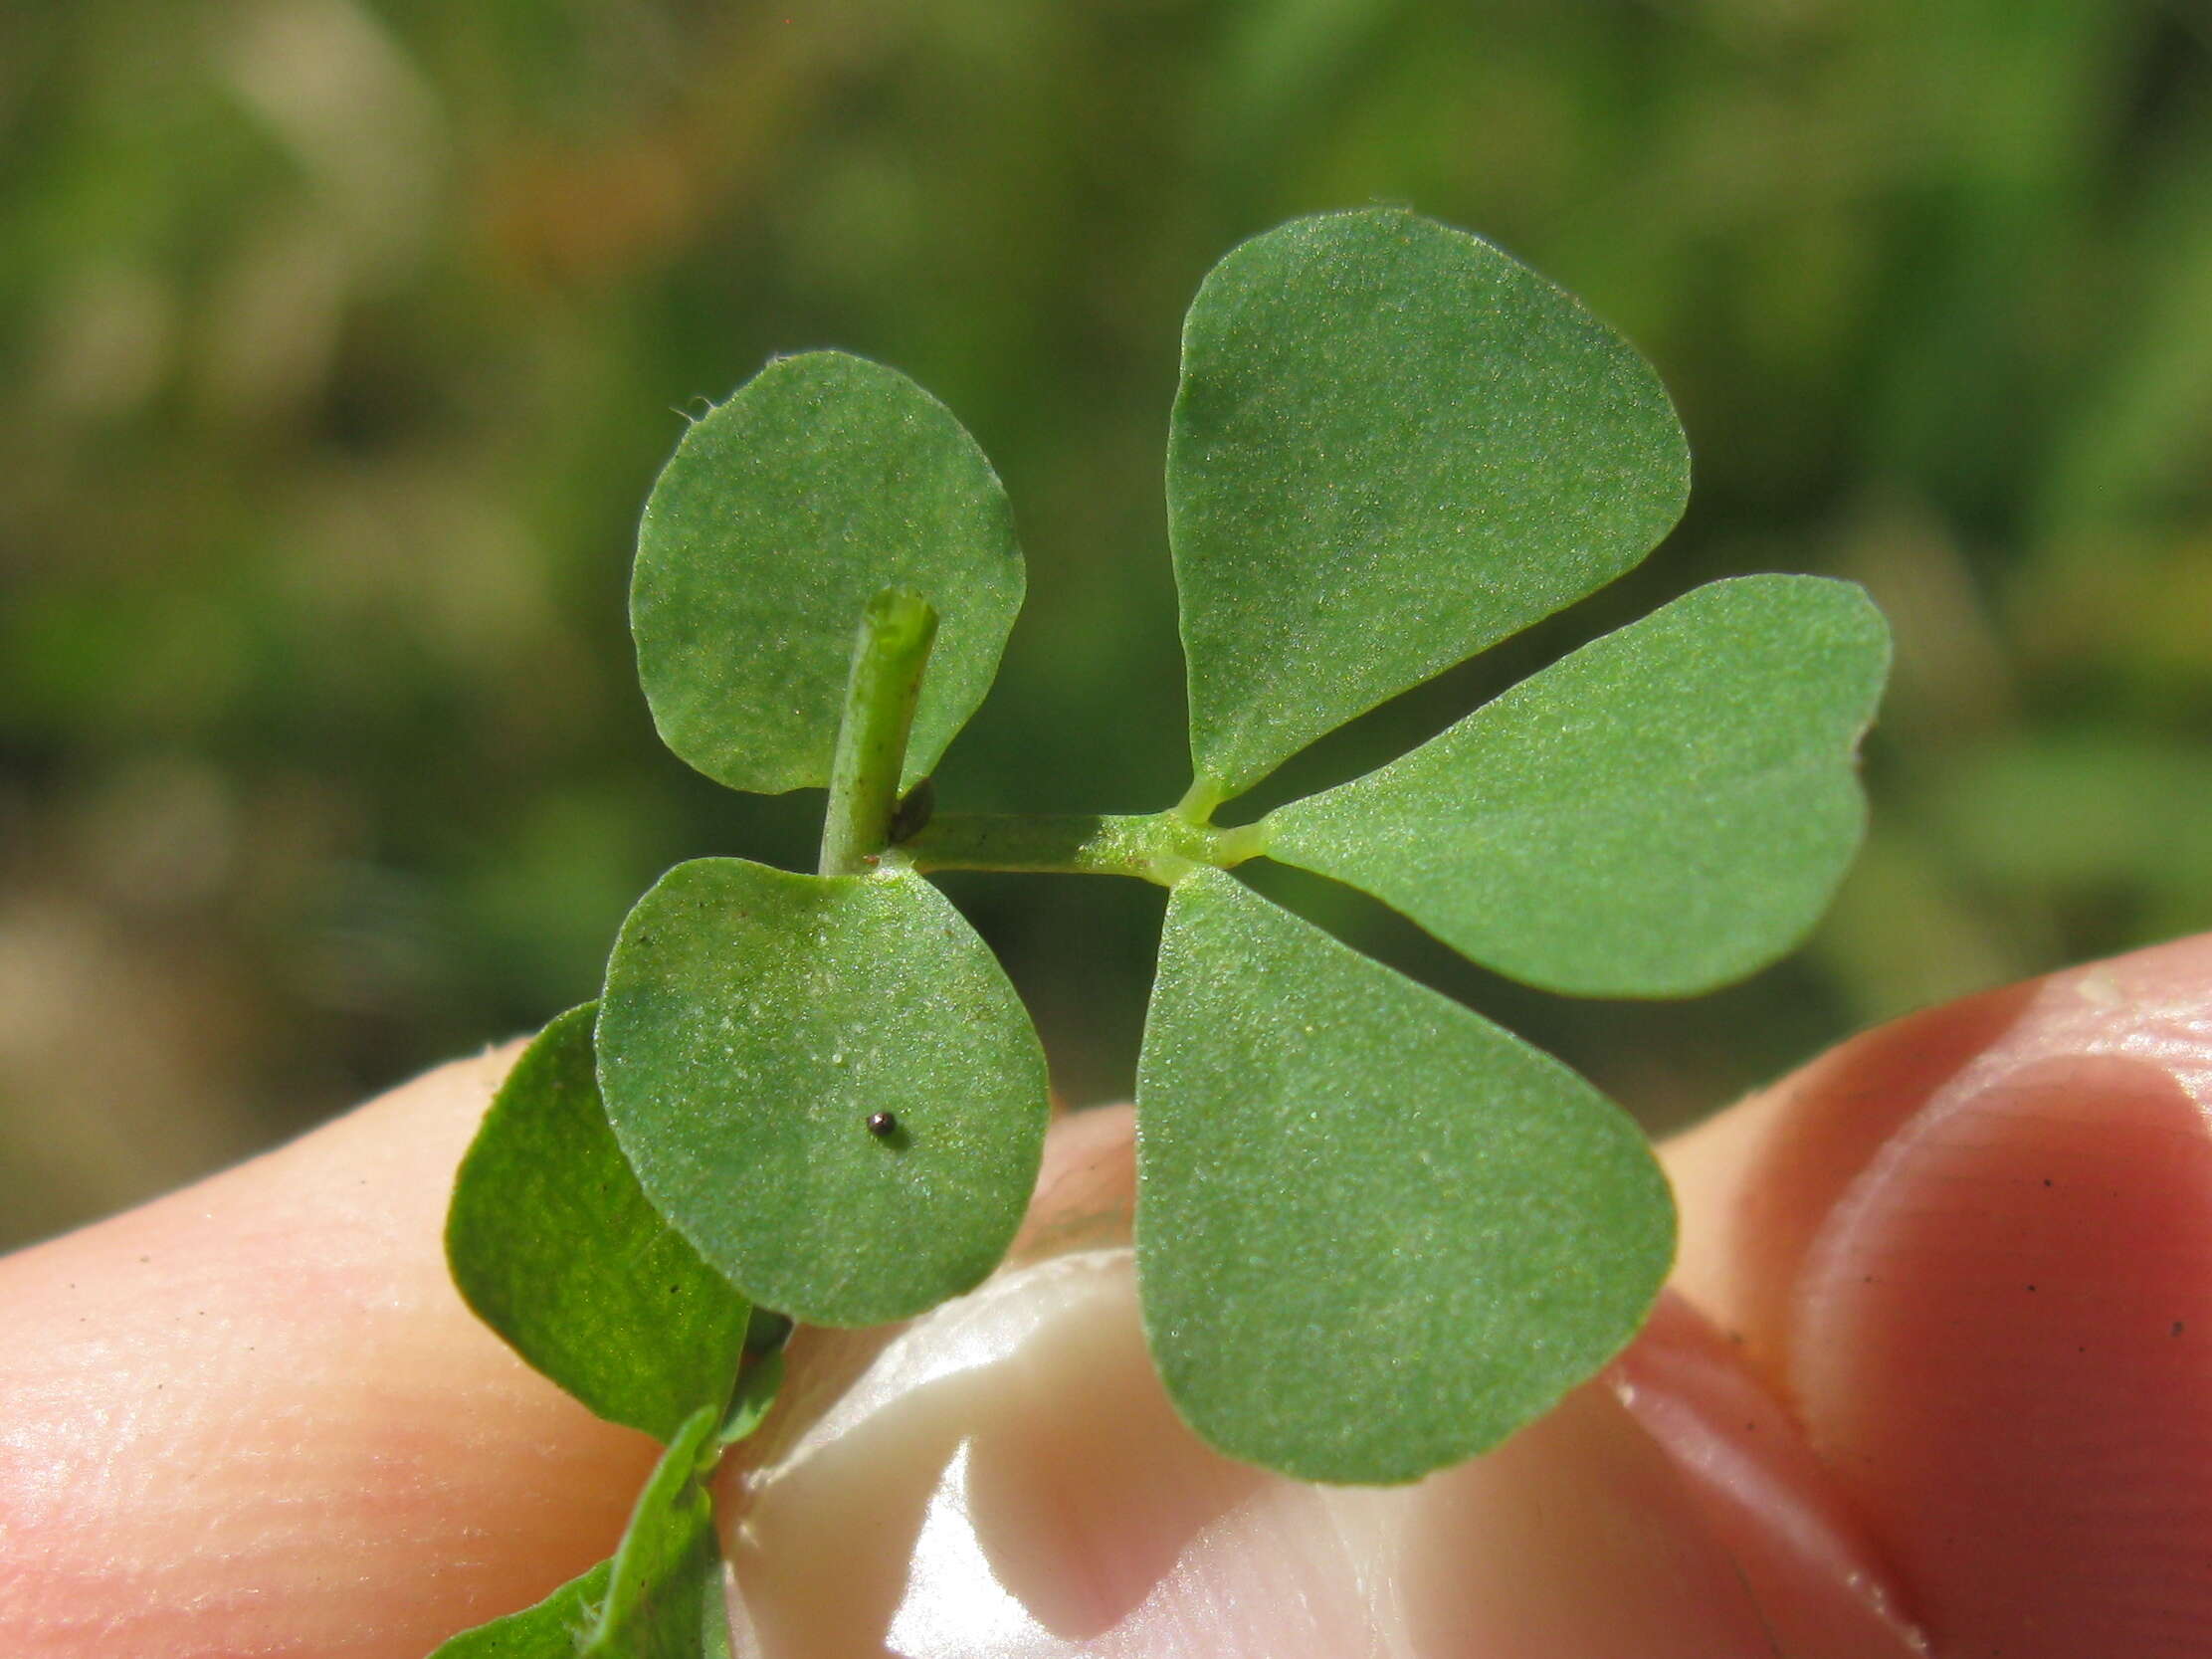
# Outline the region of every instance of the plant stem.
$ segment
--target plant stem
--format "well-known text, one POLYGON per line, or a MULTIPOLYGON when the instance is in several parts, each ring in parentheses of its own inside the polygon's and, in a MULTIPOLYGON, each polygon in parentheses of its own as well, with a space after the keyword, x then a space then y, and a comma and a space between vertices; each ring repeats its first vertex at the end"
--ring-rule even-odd
POLYGON ((1195 824, 1209 825, 1213 813, 1227 796, 1227 791, 1213 779, 1201 773, 1195 777, 1183 797, 1172 810, 1177 815, 1195 824))
POLYGON ((834 757, 818 869, 823 876, 864 874, 872 869, 888 845, 915 708, 938 620, 935 610, 917 594, 888 587, 869 600, 860 624, 834 757))
POLYGON ((921 872, 958 869, 1130 876, 1169 886, 1192 869, 1203 866, 1227 868, 1264 852, 1265 834, 1258 824, 1223 830, 1206 827, 1173 810, 1149 815, 943 815, 897 848, 910 866, 921 872))

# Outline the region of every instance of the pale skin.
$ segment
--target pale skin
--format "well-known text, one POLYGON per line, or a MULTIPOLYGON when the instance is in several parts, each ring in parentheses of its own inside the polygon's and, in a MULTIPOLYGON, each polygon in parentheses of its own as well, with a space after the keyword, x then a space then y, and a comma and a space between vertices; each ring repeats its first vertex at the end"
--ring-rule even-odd
MULTIPOLYGON (((1666 1148, 1686 1221, 1676 1292, 1621 1364, 1499 1452, 1409 1490, 1324 1494, 1228 1466, 1188 1438, 1143 1365, 1123 1256, 1130 1132, 1125 1112, 1083 1113, 1058 1127, 1018 1266, 977 1299, 910 1331, 795 1455, 787 1432, 759 1455, 776 1465, 731 1502, 737 1582, 763 1654, 1007 1659, 1089 1653, 1138 1659, 1873 1659, 1924 1649, 1948 1659, 2176 1659, 2212 1649, 2212 935, 1954 1003, 1854 1041, 1666 1148)), ((512 1048, 437 1070, 283 1149, 144 1207, 0 1261, 0 1651, 15 1659, 418 1658, 454 1630, 529 1602, 608 1552, 655 1448, 594 1418, 520 1363, 462 1308, 445 1278, 438 1237, 451 1172, 512 1048)), ((820 1401, 855 1349, 846 1338, 794 1348, 792 1408, 820 1401)))

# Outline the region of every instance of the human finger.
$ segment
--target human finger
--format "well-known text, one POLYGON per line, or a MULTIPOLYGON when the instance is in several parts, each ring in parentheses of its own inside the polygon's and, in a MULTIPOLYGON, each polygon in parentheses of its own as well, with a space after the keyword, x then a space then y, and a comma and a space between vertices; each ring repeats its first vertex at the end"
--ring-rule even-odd
POLYGON ((417 1659, 453 1631, 528 1603, 610 1551, 656 1449, 644 1435, 600 1421, 532 1371, 472 1317, 451 1287, 441 1249, 443 1213, 455 1166, 512 1050, 442 1068, 285 1147, 151 1204, 0 1261, 0 1652, 32 1659, 315 1655, 319 1659, 417 1659))
POLYGON ((2070 970, 1918 1015, 1852 1042, 1669 1148, 1685 1219, 1682 1283, 1794 1407, 1818 1452, 1868 1522, 1940 1654, 2058 1659, 2105 1653, 2166 1659, 2212 1650, 2212 935, 2070 970))

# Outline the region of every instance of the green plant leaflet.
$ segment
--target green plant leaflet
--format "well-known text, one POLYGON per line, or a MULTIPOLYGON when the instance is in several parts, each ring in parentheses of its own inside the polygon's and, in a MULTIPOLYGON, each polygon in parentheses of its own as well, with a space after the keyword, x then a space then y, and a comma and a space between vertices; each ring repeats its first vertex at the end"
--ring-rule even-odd
POLYGON ((1139 1073, 1138 1263, 1147 1335, 1170 1395, 1191 1426, 1221 1450, 1307 1480, 1369 1483, 1403 1482, 1486 1449, 1546 1409, 1623 1348, 1645 1318, 1672 1261, 1675 1216, 1666 1183, 1638 1127, 1571 1071, 1469 1010, 1352 951, 1219 872, 1198 872, 1174 889, 1139 1073))
POLYGON ((1208 276, 1189 311, 1166 463, 1169 518, 1188 667, 1193 765, 1221 796, 1236 795, 1327 730, 1602 585, 1641 560, 1679 518, 1689 489, 1687 443, 1650 365, 1568 294, 1481 240, 1406 212, 1377 210, 1301 219, 1243 244, 1208 276))
POLYGON ((690 430, 655 488, 641 526, 632 605, 642 685, 670 748, 710 777, 748 791, 828 790, 816 875, 717 856, 671 869, 623 923, 598 1005, 561 1016, 523 1056, 464 1166, 449 1232, 455 1275, 474 1306, 530 1360, 603 1413, 674 1438, 611 1566, 449 1649, 446 1659, 724 1659, 707 1471, 774 1408, 791 1321, 848 1328, 905 1320, 980 1283, 1012 1243, 1037 1179, 1048 1113, 1046 1064, 1024 1008, 990 951, 924 873, 986 869, 1137 877, 1171 889, 1138 1071, 1136 1252, 1144 1331, 1168 1395, 1193 1431, 1224 1452, 1304 1480, 1406 1483, 1495 1446, 1593 1376, 1643 1325, 1673 1259, 1676 1217, 1663 1174, 1636 1125, 1565 1065, 1257 895, 1230 870, 1264 855, 1363 889, 1487 967, 1565 994, 1662 997, 1711 988, 1775 960, 1812 927, 1864 834, 1857 756, 1890 661, 1886 627, 1860 589, 1817 577, 1757 575, 1710 583, 1563 657, 1389 764, 1249 821, 1217 826, 1214 813, 1322 734, 1606 584, 1644 558, 1684 510, 1689 450, 1654 370, 1572 297, 1478 238, 1392 208, 1295 220, 1232 251, 1190 307, 1167 446, 1167 514, 1188 671, 1190 789, 1155 813, 962 814, 920 787, 990 685, 1024 588, 1010 511, 987 461, 951 414, 896 370, 832 351, 778 359, 690 430))
POLYGON ((695 1411, 727 1396, 751 1314, 746 1301, 685 1241, 647 1200, 608 1128, 596 1082, 592 1030, 596 1007, 588 1004, 557 1017, 525 1050, 498 1094, 459 1171, 447 1227, 447 1253, 454 1279, 472 1308, 533 1365, 602 1415, 668 1441, 695 1411))
POLYGON ((1026 586, 1004 490, 972 439, 944 407, 898 371, 841 352, 815 352, 777 359, 691 428, 651 494, 641 522, 631 601, 641 680, 663 738, 686 762, 730 787, 769 794, 828 783, 856 622, 868 600, 888 586, 915 591, 938 612, 938 638, 906 757, 905 782, 923 778, 988 690, 1026 586))
POLYGON ((1756 576, 1709 584, 1542 670, 1405 756, 1357 780, 1279 809, 1268 818, 1269 855, 1347 882, 1386 901, 1475 961, 1547 989, 1592 996, 1676 996, 1709 989, 1761 967, 1797 943, 1819 916, 1863 836, 1865 809, 1856 776, 1856 746, 1872 718, 1890 657, 1886 625, 1860 588, 1801 576, 1756 576))
POLYGON ((1028 1018, 994 958, 937 889, 914 875, 819 878, 724 858, 679 865, 641 901, 625 925, 611 960, 598 1026, 600 1080, 616 1135, 648 1194, 704 1257, 759 1303, 813 1324, 857 1327, 905 1318, 977 1284, 1005 1253, 1036 1177, 1049 1106, 1044 1060, 1028 1018))
POLYGON ((598 1606, 594 1630, 578 1651, 579 1659, 722 1659, 727 1652, 727 1618, 722 1585, 722 1560, 706 1484, 718 1451, 712 1440, 720 1413, 710 1406, 691 1417, 671 1442, 640 1495, 612 1563, 605 1596, 598 1606))
POLYGON ((612 1570, 612 1559, 600 1562, 534 1605, 459 1634, 437 1648, 429 1659, 574 1659, 590 1634, 612 1570))

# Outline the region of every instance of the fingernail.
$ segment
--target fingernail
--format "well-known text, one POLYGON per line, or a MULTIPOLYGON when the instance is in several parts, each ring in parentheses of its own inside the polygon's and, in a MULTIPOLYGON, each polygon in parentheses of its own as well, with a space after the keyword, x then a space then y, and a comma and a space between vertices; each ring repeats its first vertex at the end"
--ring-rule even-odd
POLYGON ((1608 1372, 1607 1381, 1635 1421, 1668 1456, 1699 1504, 1716 1541, 1728 1551, 1777 1652, 1799 1659, 1904 1659, 1928 1650, 1908 1616, 1888 1564, 1826 1466, 1813 1452, 1793 1416, 1748 1367, 1740 1345, 1721 1335, 1687 1303, 1672 1295, 1663 1299, 1647 1329, 1608 1372))

